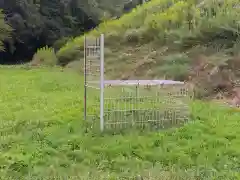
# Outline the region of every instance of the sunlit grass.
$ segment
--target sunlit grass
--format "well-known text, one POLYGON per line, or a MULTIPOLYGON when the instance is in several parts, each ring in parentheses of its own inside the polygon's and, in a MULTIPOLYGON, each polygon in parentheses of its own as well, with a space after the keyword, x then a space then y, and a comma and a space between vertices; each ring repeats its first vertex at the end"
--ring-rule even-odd
POLYGON ((85 131, 85 127, 82 123, 83 115, 83 86, 82 79, 79 75, 69 72, 63 72, 55 68, 45 68, 29 70, 10 67, 12 68, 0 68, 0 132, 1 136, 0 147, 0 179, 54 179, 58 177, 68 179, 114 179, 121 178, 129 179, 138 175, 154 179, 166 179, 170 180, 178 178, 187 179, 239 179, 240 155, 240 112, 229 109, 200 102, 193 102, 191 108, 192 113, 191 122, 185 126, 177 129, 166 130, 159 132, 145 132, 131 131, 125 134, 112 135, 106 134, 101 135, 85 131))

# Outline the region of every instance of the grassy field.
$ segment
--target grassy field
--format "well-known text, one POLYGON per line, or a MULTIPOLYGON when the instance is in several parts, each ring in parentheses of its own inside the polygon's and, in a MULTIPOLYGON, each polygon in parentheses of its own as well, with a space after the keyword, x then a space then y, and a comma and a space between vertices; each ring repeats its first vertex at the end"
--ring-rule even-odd
POLYGON ((146 179, 165 179, 169 180, 176 179, 240 179, 239 169, 240 165, 240 113, 234 110, 200 102, 193 102, 191 107, 192 121, 183 127, 159 132, 140 132, 134 131, 123 134, 113 135, 105 134, 99 135, 87 130, 82 122, 83 116, 83 89, 82 78, 78 75, 71 72, 64 72, 54 68, 46 68, 31 70, 9 67, 0 68, 0 132, 1 136, 0 145, 0 179, 52 179, 133 179, 140 175, 146 179))

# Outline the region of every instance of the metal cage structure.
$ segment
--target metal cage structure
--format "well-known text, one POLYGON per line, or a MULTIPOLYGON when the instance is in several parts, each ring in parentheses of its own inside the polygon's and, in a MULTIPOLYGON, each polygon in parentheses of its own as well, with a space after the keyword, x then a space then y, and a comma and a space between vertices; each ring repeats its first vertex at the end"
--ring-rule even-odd
POLYGON ((167 80, 106 80, 104 70, 104 36, 102 33, 100 37, 85 37, 84 42, 84 103, 84 120, 90 119, 99 122, 100 130, 102 131, 106 129, 122 129, 135 127, 140 128, 155 128, 159 129, 176 126, 183 124, 189 120, 190 111, 189 110, 189 104, 190 96, 189 89, 186 83, 177 81, 167 80))

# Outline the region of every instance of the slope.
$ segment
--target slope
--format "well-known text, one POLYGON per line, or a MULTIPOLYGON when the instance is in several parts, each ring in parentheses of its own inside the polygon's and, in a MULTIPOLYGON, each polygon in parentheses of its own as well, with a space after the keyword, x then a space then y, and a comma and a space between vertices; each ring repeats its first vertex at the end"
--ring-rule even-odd
MULTIPOLYGON (((179 80, 189 80, 190 75, 193 82, 198 82, 198 96, 201 97, 209 96, 223 90, 231 91, 235 80, 239 78, 237 71, 238 67, 237 62, 239 59, 239 22, 240 10, 237 6, 240 0, 228 0, 221 2, 217 1, 171 0, 153 0, 143 5, 136 8, 131 12, 123 16, 117 20, 106 21, 90 32, 85 35, 92 36, 97 36, 101 33, 105 33, 106 51, 106 76, 118 79, 136 79, 163 78, 179 80), (224 73, 231 71, 233 73, 224 73), (233 63, 235 68, 233 70, 233 63)), ((83 35, 66 43, 57 53, 59 64, 65 65, 72 61, 80 60, 83 55, 83 35)))
POLYGON ((132 132, 120 135, 98 135, 91 132, 86 132, 82 119, 82 94, 81 76, 71 72, 64 72, 55 68, 42 68, 26 70, 20 67, 8 67, 0 67, 0 125, 1 140, 0 145, 0 179, 79 179, 115 179, 119 178, 126 179, 142 176, 148 179, 164 179, 168 180, 177 178, 188 179, 221 179, 239 178, 240 154, 239 145, 240 133, 239 112, 205 103, 195 102, 192 107, 193 121, 184 127, 167 131, 149 133, 132 132))

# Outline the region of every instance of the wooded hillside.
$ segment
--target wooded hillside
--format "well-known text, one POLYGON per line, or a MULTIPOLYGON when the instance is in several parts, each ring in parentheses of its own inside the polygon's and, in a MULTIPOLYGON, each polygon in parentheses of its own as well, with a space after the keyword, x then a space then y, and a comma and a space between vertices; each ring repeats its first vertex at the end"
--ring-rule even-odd
POLYGON ((66 41, 66 37, 70 37, 80 35, 84 32, 95 27, 100 23, 102 19, 108 19, 112 17, 119 17, 123 12, 125 3, 125 10, 135 6, 139 3, 138 0, 128 3, 128 1, 120 0, 77 0, 0 0, 0 7, 5 15, 5 21, 15 29, 12 34, 12 38, 4 41, 6 51, 1 53, 1 63, 12 63, 24 61, 29 61, 37 48, 48 45, 51 46, 55 44, 57 48, 66 41))

